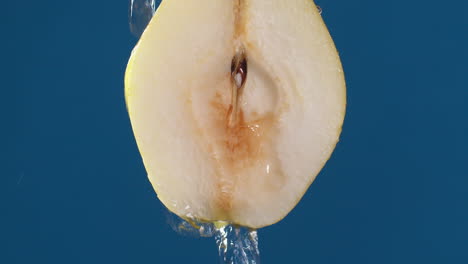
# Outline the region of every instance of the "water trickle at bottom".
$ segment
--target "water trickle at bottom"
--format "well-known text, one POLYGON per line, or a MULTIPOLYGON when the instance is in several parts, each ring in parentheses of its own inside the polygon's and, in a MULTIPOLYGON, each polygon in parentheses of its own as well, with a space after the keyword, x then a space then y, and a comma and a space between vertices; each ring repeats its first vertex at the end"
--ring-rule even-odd
POLYGON ((219 258, 221 264, 260 264, 260 255, 258 245, 258 240, 257 231, 248 228, 230 225, 224 222, 210 223, 201 223, 193 221, 187 221, 169 212, 168 213, 168 222, 174 231, 182 235, 194 237, 214 237, 218 248, 219 258))
POLYGON ((215 235, 216 242, 218 246, 219 254, 221 263, 234 264, 259 264, 260 262, 258 243, 258 239, 256 230, 253 230, 242 227, 237 227, 230 225, 226 225, 216 230, 215 235))

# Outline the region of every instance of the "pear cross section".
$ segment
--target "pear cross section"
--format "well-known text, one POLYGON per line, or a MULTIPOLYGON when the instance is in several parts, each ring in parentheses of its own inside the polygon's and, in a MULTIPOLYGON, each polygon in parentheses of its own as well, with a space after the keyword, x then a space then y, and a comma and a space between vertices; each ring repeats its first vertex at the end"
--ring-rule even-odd
POLYGON ((314 3, 309 0, 286 1, 282 0, 164 0, 133 51, 127 68, 125 80, 125 96, 133 130, 148 176, 159 198, 167 208, 182 218, 200 221, 222 221, 253 228, 259 228, 276 223, 283 218, 294 208, 329 158, 338 142, 345 114, 346 90, 341 62, 329 33, 314 3))

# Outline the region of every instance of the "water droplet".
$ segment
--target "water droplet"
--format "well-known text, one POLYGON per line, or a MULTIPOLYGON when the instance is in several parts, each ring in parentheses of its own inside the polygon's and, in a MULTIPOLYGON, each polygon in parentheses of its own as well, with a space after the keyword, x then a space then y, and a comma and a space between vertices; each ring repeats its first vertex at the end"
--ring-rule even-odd
POLYGON ((167 215, 166 217, 168 223, 174 231, 181 235, 185 236, 194 237, 210 237, 214 236, 215 231, 215 227, 213 223, 201 223, 194 221, 188 221, 183 219, 172 213, 167 211, 167 215))
POLYGON ((316 6, 318 10, 318 13, 321 15, 323 11, 321 7, 317 5, 316 6))

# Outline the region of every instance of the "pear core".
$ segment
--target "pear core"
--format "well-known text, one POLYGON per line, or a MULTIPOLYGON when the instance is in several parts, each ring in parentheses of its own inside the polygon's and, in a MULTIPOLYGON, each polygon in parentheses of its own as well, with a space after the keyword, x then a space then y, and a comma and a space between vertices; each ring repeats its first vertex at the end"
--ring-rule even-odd
POLYGON ((272 224, 284 218, 296 205, 330 156, 339 138, 345 113, 346 95, 343 72, 334 44, 313 2, 309 0, 286 1, 282 0, 200 0, 196 1, 176 0, 164 0, 132 53, 127 69, 125 81, 125 97, 135 137, 149 178, 159 198, 167 208, 181 217, 201 221, 224 221, 253 228, 257 228, 272 224))

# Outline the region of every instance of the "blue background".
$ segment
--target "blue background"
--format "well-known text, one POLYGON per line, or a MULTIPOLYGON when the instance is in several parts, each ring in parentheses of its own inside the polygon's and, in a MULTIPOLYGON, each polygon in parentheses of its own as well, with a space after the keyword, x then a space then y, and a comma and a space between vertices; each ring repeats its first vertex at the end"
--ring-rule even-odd
MULTIPOLYGON (((296 208, 281 223, 259 230, 262 263, 468 263, 468 34, 468 1, 432 1, 319 0, 324 18, 340 52, 346 75, 348 90, 348 111, 341 140, 332 158, 296 208)), ((174 233, 166 222, 166 214, 147 179, 132 133, 125 107, 123 93, 123 78, 127 60, 135 41, 129 31, 127 19, 128 1, 41 1, 2 1, 0 19, 2 60, 0 64, 1 87, 0 206, 0 263, 70 263, 218 263, 214 240, 184 237, 174 233)))

